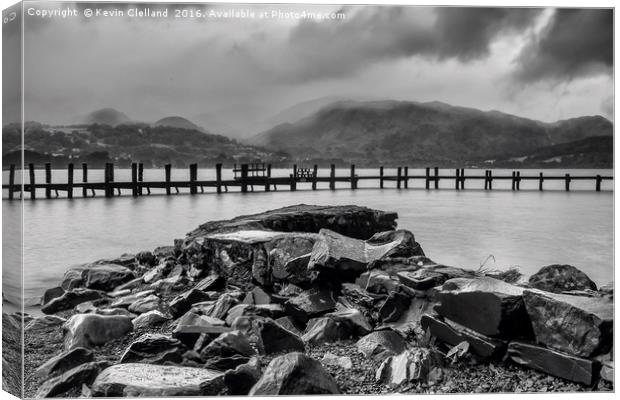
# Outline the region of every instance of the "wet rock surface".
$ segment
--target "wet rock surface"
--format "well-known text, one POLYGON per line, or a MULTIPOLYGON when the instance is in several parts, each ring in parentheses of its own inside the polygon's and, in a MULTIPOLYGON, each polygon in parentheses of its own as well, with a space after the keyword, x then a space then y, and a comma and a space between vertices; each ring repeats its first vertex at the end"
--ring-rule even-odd
POLYGON ((562 265, 554 264, 542 268, 535 274, 530 277, 528 283, 530 287, 554 293, 561 293, 565 291, 580 290, 597 290, 596 284, 584 273, 574 266, 568 265, 562 265))
POLYGON ((608 380, 613 364, 610 358, 601 358, 608 352, 607 329, 610 320, 602 311, 613 298, 613 290, 572 289, 569 297, 582 299, 572 303, 545 295, 526 308, 527 289, 507 282, 522 282, 513 271, 487 273, 442 265, 426 257, 410 231, 394 231, 396 215, 360 207, 326 207, 300 206, 206 224, 171 246, 70 268, 59 287, 48 292, 49 316, 34 318, 26 315, 25 358, 26 396, 50 393, 66 397, 89 396, 144 396, 342 393, 351 394, 607 390, 614 385, 608 380), (561 326, 548 317, 542 331, 530 328, 544 319, 545 312, 569 312, 570 317, 562 323, 581 327, 570 335, 586 337, 578 347, 562 336, 541 333, 561 326), (329 238, 327 265, 310 262, 325 233, 329 238), (553 370, 562 361, 586 370, 561 375, 553 370), (503 358, 508 343, 512 344, 512 354, 503 358), (92 299, 75 295, 80 293, 96 293, 92 299), (353 274, 330 271, 343 267, 353 274), (574 354, 576 350, 590 352, 588 356, 574 354), (558 336, 552 342, 544 336, 558 336))

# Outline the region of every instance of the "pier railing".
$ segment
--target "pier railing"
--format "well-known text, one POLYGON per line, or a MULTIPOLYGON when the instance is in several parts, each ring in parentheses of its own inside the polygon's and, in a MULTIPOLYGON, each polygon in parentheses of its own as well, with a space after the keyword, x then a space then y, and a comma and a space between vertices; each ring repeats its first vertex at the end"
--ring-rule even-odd
POLYGON ((385 182, 396 182, 395 189, 408 189, 412 180, 424 180, 426 190, 439 189, 439 181, 452 181, 454 190, 464 190, 466 182, 471 180, 484 181, 484 190, 493 190, 493 182, 497 180, 511 180, 511 191, 521 191, 521 181, 538 181, 538 190, 544 190, 544 181, 563 181, 565 190, 570 191, 572 181, 593 181, 593 190, 601 192, 601 183, 605 180, 613 180, 613 176, 603 176, 599 174, 591 176, 575 176, 568 173, 556 175, 544 175, 542 171, 537 175, 521 175, 521 171, 512 171, 511 175, 494 174, 493 170, 480 170, 485 175, 477 174, 466 175, 463 168, 454 169, 454 175, 440 175, 438 167, 425 169, 425 175, 409 175, 409 167, 396 167, 396 175, 386 175, 384 167, 379 167, 377 175, 357 175, 355 165, 351 165, 349 175, 336 176, 336 166, 332 163, 328 174, 320 175, 317 164, 312 168, 298 168, 295 164, 289 176, 277 177, 271 176, 271 165, 257 164, 243 164, 233 168, 234 179, 222 179, 222 164, 215 164, 215 180, 198 180, 198 164, 189 164, 189 180, 172 180, 172 167, 168 163, 164 168, 164 181, 144 181, 144 168, 142 163, 132 163, 131 168, 131 181, 116 181, 114 175, 114 164, 106 163, 103 182, 89 182, 87 164, 82 164, 82 182, 74 181, 74 164, 67 165, 67 179, 65 183, 52 183, 52 170, 50 164, 45 164, 45 181, 40 183, 36 182, 35 165, 30 163, 27 168, 28 176, 24 176, 24 184, 15 181, 16 171, 15 164, 9 167, 8 184, 3 184, 2 189, 7 191, 7 199, 12 200, 17 192, 21 198, 26 193, 30 199, 37 199, 37 189, 43 189, 46 198, 58 197, 60 192, 65 192, 67 198, 73 198, 76 191, 83 197, 95 197, 98 191, 106 197, 119 196, 130 192, 132 196, 150 195, 152 189, 164 189, 166 195, 180 192, 179 188, 188 188, 190 194, 204 193, 206 188, 214 188, 216 193, 228 192, 229 187, 240 187, 240 192, 254 191, 257 186, 265 191, 278 190, 278 185, 295 192, 298 183, 310 183, 311 190, 316 190, 321 183, 331 190, 337 190, 336 182, 345 182, 350 190, 356 190, 360 180, 376 180, 380 189, 385 188, 385 182))

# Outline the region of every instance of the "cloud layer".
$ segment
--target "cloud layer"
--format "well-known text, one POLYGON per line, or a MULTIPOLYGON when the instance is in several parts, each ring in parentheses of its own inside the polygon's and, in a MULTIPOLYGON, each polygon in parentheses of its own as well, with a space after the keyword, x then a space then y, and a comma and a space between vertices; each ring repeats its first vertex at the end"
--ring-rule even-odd
MULTIPOLYGON (((613 109, 611 44, 613 40, 612 10, 556 10, 513 8, 466 8, 331 6, 254 6, 235 7, 261 12, 278 8, 284 11, 343 12, 345 20, 237 19, 185 20, 174 19, 78 18, 63 21, 26 18, 26 118, 51 123, 72 122, 96 108, 115 107, 137 120, 152 121, 170 115, 183 115, 212 130, 247 136, 269 127, 269 117, 300 102, 328 96, 429 101, 435 100, 484 109, 496 109, 542 120, 553 120, 588 114, 608 113, 613 109)), ((230 5, 218 5, 218 11, 236 8, 230 5)), ((39 3, 51 9, 54 3, 39 3)), ((122 7, 110 2, 105 7, 122 7)))

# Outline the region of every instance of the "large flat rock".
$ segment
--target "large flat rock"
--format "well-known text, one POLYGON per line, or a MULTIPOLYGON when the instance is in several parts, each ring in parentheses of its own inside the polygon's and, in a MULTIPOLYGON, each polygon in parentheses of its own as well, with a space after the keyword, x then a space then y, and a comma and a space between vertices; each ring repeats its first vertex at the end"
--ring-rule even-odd
POLYGON ((198 237, 203 237, 210 234, 232 232, 244 230, 265 230, 285 232, 303 232, 316 233, 325 228, 352 237, 363 239, 367 239, 376 233, 394 229, 396 225, 397 214, 393 212, 386 212, 353 205, 347 206, 324 206, 300 204, 251 215, 240 216, 229 220, 207 222, 188 234, 185 240, 190 241, 198 237))
POLYGON ((120 315, 106 316, 95 314, 76 314, 66 321, 63 326, 65 350, 70 350, 79 347, 89 348, 102 345, 110 341, 124 336, 133 330, 133 326, 130 317, 120 315))
POLYGON ((551 375, 586 385, 592 385, 594 380, 597 376, 599 368, 598 363, 592 360, 561 353, 541 346, 516 341, 510 343, 508 347, 508 356, 515 362, 521 365, 544 372, 551 375))
POLYGON ((613 301, 604 298, 577 296, 551 293, 538 290, 525 290, 523 296, 525 305, 530 317, 537 342, 560 351, 582 357, 587 357, 608 352, 612 346, 613 338, 613 301))
POLYGON ((440 304, 435 307, 435 311, 441 315, 468 328, 487 336, 499 336, 512 338, 525 337, 531 337, 532 333, 530 321, 523 302, 523 293, 524 289, 490 277, 483 277, 479 278, 457 278, 449 280, 442 285, 442 290, 436 295, 440 304))
POLYGON ((158 397, 212 395, 217 393, 207 393, 200 386, 219 379, 223 380, 223 372, 200 368, 169 366, 146 364, 127 363, 129 364, 119 364, 109 367, 99 374, 91 387, 93 397, 158 397))

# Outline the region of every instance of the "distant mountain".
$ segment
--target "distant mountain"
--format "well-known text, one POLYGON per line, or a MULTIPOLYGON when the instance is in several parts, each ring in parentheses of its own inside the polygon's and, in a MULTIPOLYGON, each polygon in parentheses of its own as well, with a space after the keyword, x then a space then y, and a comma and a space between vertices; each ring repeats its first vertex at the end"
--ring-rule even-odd
POLYGON ((247 143, 277 150, 286 151, 299 160, 334 159, 366 165, 390 164, 423 165, 430 163, 442 165, 474 165, 489 159, 499 160, 533 153, 545 147, 595 136, 610 136, 614 133, 612 123, 600 116, 576 118, 549 124, 496 111, 483 111, 436 102, 425 103, 396 101, 374 101, 370 102, 340 101, 326 106, 309 116, 293 123, 284 123, 251 138, 247 143))
POLYGON ((281 111, 266 121, 274 126, 286 123, 292 123, 309 116, 315 113, 324 107, 339 101, 343 101, 348 100, 344 97, 334 96, 328 96, 299 103, 298 103, 281 111))
POLYGON ((187 119, 179 116, 172 116, 163 118, 155 122, 152 126, 159 127, 163 127, 163 126, 175 128, 195 130, 204 132, 204 129, 195 124, 187 119))
POLYGON ((85 117, 82 122, 86 124, 102 124, 106 125, 115 126, 122 124, 130 123, 131 121, 129 117, 124 113, 119 111, 112 108, 106 108, 98 110, 92 112, 85 117))

